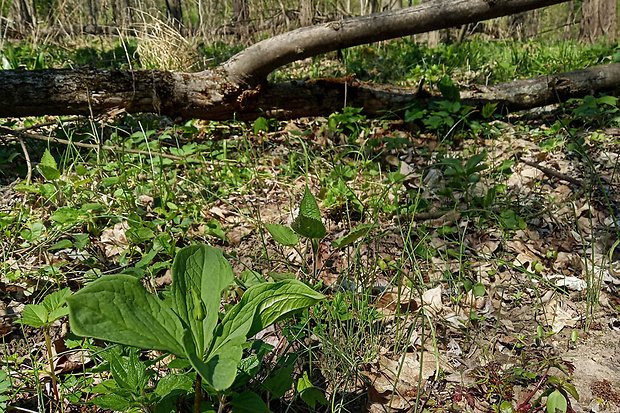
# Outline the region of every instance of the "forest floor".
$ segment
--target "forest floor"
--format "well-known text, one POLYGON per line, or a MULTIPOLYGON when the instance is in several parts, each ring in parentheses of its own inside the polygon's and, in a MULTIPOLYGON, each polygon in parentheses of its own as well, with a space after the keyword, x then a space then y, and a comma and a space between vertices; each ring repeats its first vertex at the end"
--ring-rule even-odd
MULTIPOLYGON (((73 145, 26 144, 35 167, 31 182, 26 181, 25 155, 17 139, 2 137, 0 204, 0 325, 1 347, 0 407, 25 411, 96 411, 125 405, 149 411, 174 396, 174 404, 164 405, 190 411, 193 389, 179 387, 166 394, 158 393, 158 383, 172 371, 191 375, 191 370, 171 368, 162 352, 140 352, 141 365, 151 374, 141 389, 124 389, 102 350, 105 343, 73 336, 67 317, 50 320, 51 342, 59 393, 56 397, 49 372, 44 329, 16 323, 26 307, 67 286, 74 292, 95 278, 121 272, 142 278, 154 291, 165 291, 171 284, 170 267, 176 251, 187 244, 206 243, 222 248, 239 282, 226 296, 226 303, 234 303, 253 278, 273 281, 296 278, 321 291, 328 299, 256 336, 238 372, 250 378, 231 391, 257 393, 271 411, 475 411, 530 412, 567 404, 576 412, 617 412, 620 407, 620 252, 615 255, 620 211, 620 135, 617 100, 604 96, 509 116, 471 112, 451 101, 430 109, 410 108, 403 120, 369 120, 351 107, 329 117, 281 122, 263 117, 253 123, 178 121, 148 115, 69 119, 4 120, 4 125, 43 135, 116 146, 117 151, 86 150, 73 145), (286 246, 277 242, 264 224, 293 224, 306 188, 316 197, 327 236, 286 246), (280 397, 271 398, 265 384, 284 371, 290 379, 280 397)), ((236 411, 261 411, 236 404, 233 392, 218 398, 211 392, 203 411, 215 411, 220 402, 236 411)))

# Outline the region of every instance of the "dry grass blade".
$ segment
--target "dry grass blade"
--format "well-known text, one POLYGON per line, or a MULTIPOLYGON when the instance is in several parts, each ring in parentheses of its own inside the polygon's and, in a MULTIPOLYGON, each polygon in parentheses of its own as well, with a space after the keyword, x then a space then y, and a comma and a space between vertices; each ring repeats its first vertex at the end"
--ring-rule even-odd
POLYGON ((147 20, 147 15, 143 13, 143 28, 140 33, 138 40, 138 46, 137 51, 139 55, 141 63, 144 68, 155 68, 164 70, 185 71, 192 71, 195 67, 198 61, 197 56, 196 46, 193 41, 182 36, 177 29, 160 19, 149 15, 147 20))

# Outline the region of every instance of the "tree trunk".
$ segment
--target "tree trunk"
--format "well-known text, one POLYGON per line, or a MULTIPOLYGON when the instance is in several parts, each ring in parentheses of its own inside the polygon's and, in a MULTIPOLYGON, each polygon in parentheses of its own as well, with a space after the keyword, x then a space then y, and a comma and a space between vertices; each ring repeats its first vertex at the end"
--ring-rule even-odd
POLYGON ((614 41, 616 37, 616 23, 617 5, 616 0, 584 0, 582 4, 582 18, 580 28, 580 40, 586 43, 595 43, 601 36, 606 36, 607 40, 614 41))
POLYGON ((181 33, 184 34, 183 17, 183 13, 182 9, 181 0, 166 0, 166 5, 168 16, 172 23, 173 27, 181 33))
MULTIPOLYGON (((132 113, 141 112, 153 112, 175 117, 227 120, 234 117, 245 120, 266 116, 282 119, 324 115, 341 110, 346 96, 348 106, 364 108, 363 113, 369 116, 383 116, 387 113, 401 114, 406 106, 416 101, 441 100, 441 96, 429 97, 428 92, 420 97, 415 90, 387 85, 375 85, 341 79, 322 79, 311 81, 268 84, 250 88, 240 88, 228 81, 224 72, 217 70, 192 74, 163 71, 109 71, 83 70, 0 71, 0 81, 6 90, 5 99, 0 100, 0 117, 11 117, 52 115, 86 115, 122 110, 132 113)), ((610 92, 620 89, 620 62, 560 74, 488 86, 476 86, 471 90, 461 92, 462 103, 480 108, 488 103, 498 103, 498 110, 514 111, 552 104, 598 92, 610 92)))
POLYGON ((96 31, 98 23, 98 17, 97 2, 94 0, 87 0, 87 6, 89 15, 88 18, 88 25, 92 26, 92 30, 96 31))
POLYGON ((250 12, 247 0, 232 0, 232 8, 233 14, 232 18, 235 29, 236 34, 238 38, 243 41, 247 41, 250 36, 249 32, 250 16, 250 12))
MULTIPOLYGON (((264 80, 272 70, 291 62, 342 48, 423 32, 451 27, 563 2, 567 0, 456 0, 448 2, 425 3, 415 7, 306 27, 268 39, 246 49, 233 57, 219 68, 194 74, 163 71, 112 71, 90 70, 0 71, 2 94, 0 101, 0 117, 101 113, 112 110, 124 110, 128 112, 154 112, 166 115, 220 120, 232 118, 251 119, 264 113, 281 118, 326 114, 342 108, 346 92, 348 105, 363 107, 368 114, 404 107, 416 95, 401 89, 363 85, 346 85, 339 80, 284 83, 269 85, 264 80)), ((507 98, 506 107, 518 107, 525 101, 538 99, 529 89, 513 103, 507 98)), ((600 90, 611 75, 606 71, 592 90, 600 90)), ((549 78, 543 78, 542 84, 549 90, 549 78)), ((556 82, 554 88, 559 90, 565 84, 556 82)), ((499 99, 490 93, 488 100, 499 99)), ((549 101, 549 96, 545 94, 544 101, 549 101)))
POLYGON ((300 14, 300 22, 302 27, 309 26, 313 25, 314 9, 312 0, 300 0, 299 12, 300 14))

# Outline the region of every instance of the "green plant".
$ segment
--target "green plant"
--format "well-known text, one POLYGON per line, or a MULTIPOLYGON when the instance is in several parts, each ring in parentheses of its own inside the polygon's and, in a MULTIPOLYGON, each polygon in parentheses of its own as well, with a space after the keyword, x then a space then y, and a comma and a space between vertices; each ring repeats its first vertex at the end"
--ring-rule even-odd
MULTIPOLYGON (((296 248, 300 240, 299 236, 306 238, 311 248, 314 267, 312 271, 313 278, 317 279, 317 272, 316 263, 319 245, 318 241, 326 235, 326 229, 322 222, 319 208, 316 200, 307 186, 299 208, 299 214, 293 222, 291 227, 279 224, 272 224, 268 223, 264 224, 266 228, 274 240, 281 245, 293 247, 297 249, 298 254, 303 257, 302 251, 296 248)), ((338 248, 341 248, 351 244, 366 235, 375 226, 371 224, 362 224, 357 227, 344 236, 334 241, 332 245, 338 248)), ((308 252, 308 244, 304 250, 308 252)))
POLYGON ((195 379, 189 373, 170 373, 158 379, 156 387, 150 387, 149 383, 154 379, 155 373, 151 367, 152 363, 140 360, 138 349, 113 345, 98 354, 105 360, 112 377, 88 389, 91 392, 100 394, 90 401, 99 407, 116 411, 126 411, 132 408, 138 407, 145 411, 150 411, 154 408, 158 411, 173 411, 174 403, 178 395, 185 394, 191 390, 195 379))
MULTIPOLYGON (((446 135, 448 135, 453 131, 457 124, 462 122, 466 125, 469 124, 468 119, 469 115, 473 112, 474 108, 470 106, 463 106, 460 102, 460 93, 458 88, 448 76, 444 76, 438 83, 437 86, 445 99, 431 102, 427 109, 423 109, 419 104, 410 105, 405 112, 404 118, 405 122, 412 122, 421 121, 424 126, 429 130, 446 135)), ((483 114, 489 117, 495 112, 493 107, 485 107, 483 114)))
POLYGON ((5 370, 0 370, 0 413, 4 413, 7 409, 9 397, 5 393, 11 388, 11 384, 7 374, 5 370))
POLYGON ((58 380, 55 374, 55 370, 50 331, 50 327, 52 323, 68 314, 67 299, 71 296, 71 292, 69 288, 54 292, 46 296, 40 304, 30 304, 24 307, 22 318, 16 321, 35 328, 42 328, 43 330, 49 365, 49 374, 52 380, 53 389, 56 400, 59 401, 60 397, 58 391, 58 380))
POLYGON ((613 96, 602 96, 597 98, 591 95, 588 95, 581 99, 569 99, 567 103, 578 103, 578 106, 574 109, 572 111, 573 116, 583 122, 588 122, 595 121, 598 126, 601 127, 608 123, 616 125, 620 123, 620 109, 618 106, 618 98, 613 96))
POLYGON ((198 374, 196 382, 196 398, 200 399, 203 379, 210 390, 220 395, 233 384, 247 339, 262 329, 322 300, 323 296, 297 280, 286 280, 275 283, 263 283, 252 286, 243 295, 238 303, 226 312, 220 320, 219 311, 221 295, 233 281, 232 269, 220 250, 206 245, 196 245, 181 249, 175 257, 172 267, 172 285, 170 295, 162 299, 146 291, 139 279, 128 275, 112 275, 103 277, 89 284, 68 299, 71 328, 77 334, 136 347, 166 351, 186 359, 198 374))
POLYGON ((328 119, 328 126, 329 130, 336 134, 345 134, 350 140, 355 141, 358 137, 363 129, 363 124, 366 120, 366 116, 361 114, 363 108, 344 107, 342 113, 336 112, 331 114, 328 119))

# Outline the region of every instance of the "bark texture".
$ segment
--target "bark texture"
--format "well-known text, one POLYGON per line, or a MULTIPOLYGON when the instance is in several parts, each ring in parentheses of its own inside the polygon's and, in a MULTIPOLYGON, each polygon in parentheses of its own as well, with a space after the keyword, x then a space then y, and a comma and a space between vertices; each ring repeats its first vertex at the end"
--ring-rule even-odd
POLYGON ((599 40, 602 36, 606 36, 607 40, 614 41, 616 37, 616 23, 617 5, 616 0, 584 0, 582 4, 582 18, 580 26, 580 40, 584 42, 592 44, 599 40))
MULTIPOLYGON (((282 119, 323 115, 342 110, 346 96, 347 106, 364 107, 364 113, 370 116, 383 116, 390 113, 399 115, 410 102, 440 99, 440 97, 418 96, 415 90, 385 85, 376 85, 342 79, 321 79, 310 81, 267 84, 249 88, 241 88, 228 81, 224 72, 217 70, 192 74, 163 71, 141 71, 45 70, 36 72, 20 71, 0 71, 0 78, 5 98, 0 101, 0 117, 52 115, 98 114, 121 109, 130 112, 153 112, 175 117, 223 120, 234 118, 248 120, 265 115, 282 119)), ((461 93, 462 103, 480 107, 488 103, 498 103, 501 110, 519 110, 561 102, 573 97, 581 97, 599 92, 610 92, 620 89, 620 62, 554 75, 489 86, 480 86, 461 93)))

